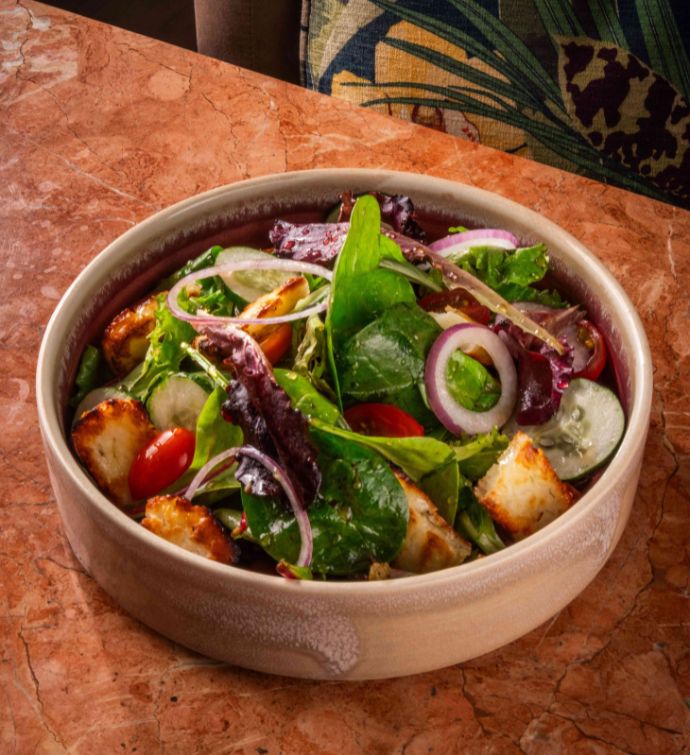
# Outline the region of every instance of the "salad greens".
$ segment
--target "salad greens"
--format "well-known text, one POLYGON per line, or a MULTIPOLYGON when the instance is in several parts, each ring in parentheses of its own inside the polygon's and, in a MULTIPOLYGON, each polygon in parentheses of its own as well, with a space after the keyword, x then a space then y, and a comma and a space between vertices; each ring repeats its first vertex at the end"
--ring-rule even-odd
MULTIPOLYGON (((323 477, 319 496, 308 510, 314 537, 312 570, 319 573, 343 576, 367 569, 373 561, 390 561, 399 549, 407 531, 407 505, 404 493, 388 465, 379 455, 357 443, 314 429, 310 435, 318 450, 318 461, 323 477)), ((275 560, 294 564, 299 550, 299 535, 295 519, 275 499, 250 495, 242 491, 242 501, 252 535, 275 560)))
POLYGON ((342 396, 357 401, 380 401, 395 403, 424 425, 431 425, 437 423, 424 401, 424 372, 426 355, 441 330, 432 317, 414 303, 404 303, 391 306, 375 319, 356 333, 343 345, 339 362, 342 396))
POLYGON ((165 294, 158 294, 155 315, 155 325, 149 336, 149 347, 143 363, 121 382, 119 387, 138 400, 145 402, 158 381, 165 377, 180 371, 180 366, 187 355, 182 344, 192 340, 196 334, 191 325, 174 317, 166 305, 165 294))
POLYGON ((492 408, 499 400, 501 393, 500 382, 490 373, 488 369, 477 360, 458 350, 450 358, 447 370, 447 378, 450 394, 456 401, 463 406, 476 411, 485 411, 492 408))
MULTIPOLYGON (((118 392, 150 409, 153 395, 164 409, 154 421, 159 429, 178 416, 168 407, 181 405, 162 391, 185 390, 194 395, 194 449, 180 477, 159 494, 185 494, 213 512, 221 538, 232 538, 253 555, 260 549, 275 561, 283 576, 363 577, 374 563, 395 563, 400 550, 419 548, 419 572, 429 567, 422 552, 440 538, 450 553, 456 543, 473 544, 475 555, 494 553, 507 545, 511 534, 497 530, 488 510, 477 497, 474 485, 489 472, 511 441, 501 430, 509 417, 472 434, 454 429, 437 405, 441 394, 464 416, 483 416, 496 410, 509 387, 495 357, 478 359, 455 346, 445 362, 439 362, 440 343, 468 328, 492 331, 484 349, 503 348, 520 385, 512 407, 543 422, 556 412, 559 396, 573 375, 573 345, 583 313, 543 286, 550 259, 544 244, 509 250, 479 245, 442 261, 443 272, 424 261, 423 233, 409 198, 344 194, 337 222, 298 225, 278 220, 270 234, 276 256, 242 246, 227 250, 215 245, 163 281, 159 287, 146 357, 115 386, 118 392), (540 325, 558 324, 557 334, 567 347, 562 355, 516 325, 507 315, 494 315, 484 307, 487 326, 471 321, 479 305, 460 287, 446 288, 454 264, 477 278, 510 302, 531 302, 540 325), (265 330, 256 340, 243 329, 239 312, 264 296, 270 310, 294 273, 295 260, 307 264, 308 295, 291 306, 291 316, 251 324, 265 330), (277 267, 233 271, 233 260, 266 259, 277 267), (213 324, 197 325, 199 332, 184 317, 197 313, 219 317, 213 324), (182 281, 180 296, 174 302, 164 290, 182 281), (452 327, 439 325, 449 310, 456 319, 452 327), (281 346, 269 359, 267 342, 281 346), (309 310, 301 320, 294 313, 309 310)), ((75 382, 74 407, 105 378, 100 350, 90 344, 84 352, 75 382)), ((588 368, 589 351, 579 343, 578 360, 588 368)))
POLYGON ((196 436, 195 451, 190 469, 198 471, 215 456, 226 449, 241 445, 243 438, 241 429, 237 426, 226 421, 222 415, 222 407, 226 399, 227 395, 223 389, 216 387, 209 396, 198 417, 196 425, 196 436))
POLYGON ((406 302, 412 304, 416 303, 416 296, 411 285, 406 279, 392 271, 380 268, 380 262, 384 259, 403 261, 402 253, 395 243, 380 233, 381 217, 379 206, 374 197, 364 196, 357 203, 351 217, 349 233, 337 258, 332 285, 331 301, 325 322, 328 356, 339 404, 343 406, 340 382, 340 364, 343 349, 347 341, 377 316, 393 305, 406 302))
POLYGON ((508 250, 485 246, 475 247, 451 258, 456 264, 485 283, 510 302, 521 301, 531 301, 554 307, 564 307, 565 303, 557 291, 539 290, 531 285, 542 280, 548 269, 549 260, 546 246, 542 243, 529 247, 508 250))
POLYGON ((101 374, 103 361, 99 349, 89 343, 82 355, 75 379, 75 390, 70 400, 70 406, 74 408, 78 407, 87 394, 97 387, 101 374))

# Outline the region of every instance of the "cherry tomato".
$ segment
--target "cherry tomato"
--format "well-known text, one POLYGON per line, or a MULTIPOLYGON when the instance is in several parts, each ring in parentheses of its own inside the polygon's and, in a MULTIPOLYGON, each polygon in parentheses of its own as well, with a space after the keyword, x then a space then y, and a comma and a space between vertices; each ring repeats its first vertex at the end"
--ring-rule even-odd
POLYGON ((403 410, 396 406, 380 403, 366 403, 353 406, 344 410, 344 417, 353 430, 362 434, 383 437, 403 437, 424 436, 424 429, 416 420, 403 410))
POLYGON ((267 336, 258 342, 260 347, 271 364, 276 364, 286 354, 290 347, 292 339, 292 328, 290 323, 284 323, 280 325, 267 336))
POLYGON ((590 356, 585 366, 577 372, 573 373, 573 377, 580 377, 592 380, 597 380, 604 368, 607 357, 607 353, 604 338, 602 334, 597 327, 587 320, 582 320, 578 325, 577 337, 580 343, 590 352, 590 356))
POLYGON ((166 429, 159 433, 141 449, 131 466, 128 479, 130 491, 135 500, 145 499, 160 492, 177 480, 189 467, 193 459, 195 447, 195 434, 184 428, 166 429))
POLYGON ((462 312, 472 319, 481 324, 488 325, 492 313, 488 308, 482 305, 461 286, 444 291, 431 293, 421 298, 417 304, 427 312, 443 312, 449 306, 462 312))

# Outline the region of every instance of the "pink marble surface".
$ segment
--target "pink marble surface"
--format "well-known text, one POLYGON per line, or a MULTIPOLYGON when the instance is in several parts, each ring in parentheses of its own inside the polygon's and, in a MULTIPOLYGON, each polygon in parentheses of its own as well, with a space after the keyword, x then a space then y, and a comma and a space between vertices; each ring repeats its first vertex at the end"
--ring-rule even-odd
POLYGON ((349 106, 213 60, 31 2, 0 1, 0 213, 2 371, 0 405, 5 421, 0 450, 0 753, 170 752, 323 753, 521 752, 674 753, 686 749, 690 732, 689 568, 690 552, 690 213, 546 167, 349 106), (51 310, 79 269, 111 240, 154 211, 191 194, 243 178, 296 169, 332 166, 381 167, 422 172, 480 186, 535 208, 576 235, 611 269, 639 309, 653 349, 656 387, 649 440, 632 518, 615 553, 595 582, 552 621, 504 649, 456 667, 394 681, 358 683, 317 683, 265 676, 209 661, 165 640, 126 616, 80 568, 63 536, 40 447, 33 382, 38 344, 51 310))

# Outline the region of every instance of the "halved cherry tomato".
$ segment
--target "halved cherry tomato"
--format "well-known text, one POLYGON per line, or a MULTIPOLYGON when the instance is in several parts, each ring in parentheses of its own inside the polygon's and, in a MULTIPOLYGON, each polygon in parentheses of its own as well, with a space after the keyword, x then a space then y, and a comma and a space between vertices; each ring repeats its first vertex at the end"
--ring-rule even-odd
POLYGON ((130 491, 134 500, 145 499, 160 492, 177 480, 189 467, 193 459, 195 448, 195 433, 184 428, 174 428, 162 431, 141 449, 131 466, 128 479, 130 491))
POLYGON ((292 339, 292 326, 288 323, 283 323, 265 337, 259 341, 259 345, 268 360, 272 364, 276 364, 286 354, 290 347, 292 339))
POLYGON ((424 435, 424 429, 416 420, 403 410, 396 406, 380 403, 364 403, 347 408, 344 412, 344 417, 353 430, 362 434, 383 437, 411 437, 424 435))
POLYGON ((578 371, 573 373, 573 377, 580 377, 595 381, 597 380, 604 368, 607 357, 607 353, 604 338, 602 334, 597 327, 587 320, 582 320, 578 325, 577 337, 579 341, 589 351, 590 356, 585 366, 578 371))
POLYGON ((427 312, 443 312, 449 306, 460 311, 480 324, 488 325, 492 313, 488 308, 478 302, 471 294, 461 287, 457 287, 444 291, 431 293, 421 298, 417 304, 427 312))

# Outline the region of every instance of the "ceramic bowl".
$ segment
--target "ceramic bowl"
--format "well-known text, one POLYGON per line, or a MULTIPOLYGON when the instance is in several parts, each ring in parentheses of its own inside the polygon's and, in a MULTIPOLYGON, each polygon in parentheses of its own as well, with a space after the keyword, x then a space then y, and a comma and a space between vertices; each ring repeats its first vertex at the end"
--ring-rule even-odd
POLYGON ((67 538, 83 567, 126 611, 164 635, 203 654, 247 668, 289 676, 323 679, 364 679, 403 676, 455 664, 505 645, 549 619, 579 594, 603 566, 626 524, 635 494, 649 421, 652 385, 650 352, 640 320, 622 289, 602 265, 574 237, 536 213, 495 195, 447 180, 394 172, 344 169, 297 172, 244 181, 189 198, 149 218, 114 241, 87 266, 64 295, 46 329, 38 361, 37 388, 39 415, 50 475, 67 538), (157 537, 123 514, 99 492, 72 454, 66 434, 66 403, 81 350, 125 304, 145 294, 157 279, 213 243, 231 244, 251 236, 263 238, 274 217, 308 218, 326 209, 344 189, 409 194, 420 212, 441 222, 464 220, 469 225, 507 228, 523 240, 546 241, 560 286, 589 308, 590 316, 607 334, 628 426, 620 448, 596 484, 564 515, 531 537, 495 555, 440 572, 383 582, 297 582, 207 561, 157 537))

